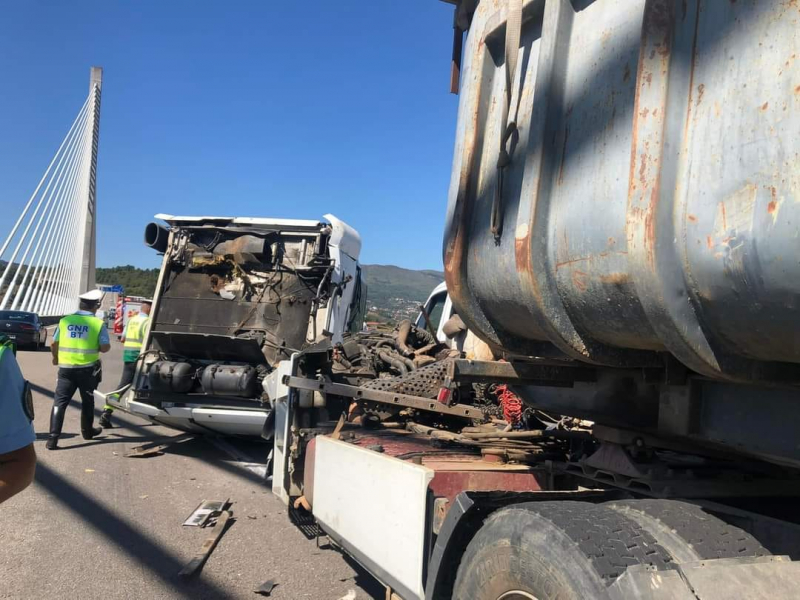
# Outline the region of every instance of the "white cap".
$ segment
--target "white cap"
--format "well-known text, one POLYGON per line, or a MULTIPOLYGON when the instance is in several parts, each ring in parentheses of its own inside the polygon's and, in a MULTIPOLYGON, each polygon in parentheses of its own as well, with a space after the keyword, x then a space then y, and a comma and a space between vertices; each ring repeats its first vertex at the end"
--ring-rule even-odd
POLYGON ((98 302, 102 299, 103 295, 102 291, 98 289, 94 289, 86 292, 78 296, 80 300, 91 302, 98 302))
POLYGON ((148 298, 145 298, 141 300, 141 303, 153 304, 153 300, 148 298))

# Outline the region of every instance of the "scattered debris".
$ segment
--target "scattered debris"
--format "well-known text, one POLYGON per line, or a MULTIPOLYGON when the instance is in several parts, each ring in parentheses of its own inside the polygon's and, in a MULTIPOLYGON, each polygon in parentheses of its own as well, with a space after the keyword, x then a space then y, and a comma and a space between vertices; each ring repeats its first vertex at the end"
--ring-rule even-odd
POLYGON ((345 595, 339 598, 339 600, 355 600, 357 597, 356 591, 352 589, 350 589, 345 595))
POLYGON ((86 474, 87 473, 93 473, 96 471, 93 469, 88 469, 88 468, 84 470, 86 474))
POLYGON ((142 495, 138 497, 141 499, 147 499, 149 496, 145 494, 146 495, 142 495))
POLYGON ((131 451, 124 456, 127 457, 138 457, 142 458, 162 455, 165 449, 173 444, 180 443, 192 439, 196 436, 190 432, 186 434, 180 435, 168 439, 133 447, 131 451))
POLYGON ((210 555, 213 551, 226 529, 228 523, 231 519, 232 515, 231 511, 223 510, 211 536, 204 541, 199 552, 190 560, 178 574, 181 577, 189 577, 200 571, 210 555))
POLYGON ((222 501, 213 501, 203 500, 199 506, 193 511, 183 524, 182 526, 205 527, 211 518, 217 516, 228 507, 229 499, 222 501))
POLYGON ((265 596, 270 596, 272 591, 277 585, 273 580, 268 580, 260 585, 258 589, 254 590, 254 594, 255 593, 265 596))

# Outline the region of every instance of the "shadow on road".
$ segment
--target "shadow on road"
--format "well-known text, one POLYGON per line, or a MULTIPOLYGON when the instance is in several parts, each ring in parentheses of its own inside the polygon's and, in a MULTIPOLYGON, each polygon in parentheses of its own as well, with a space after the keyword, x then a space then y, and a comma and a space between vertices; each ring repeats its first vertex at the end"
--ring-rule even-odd
MULTIPOLYGON (((177 574, 184 565, 180 559, 165 549, 157 542, 137 529, 136 525, 130 523, 113 512, 45 465, 40 462, 37 467, 35 481, 52 494, 53 498, 84 521, 88 525, 107 538, 139 564, 151 572, 170 588, 175 597, 190 599, 201 597, 224 600, 230 598, 226 592, 209 581, 203 580, 201 575, 199 579, 184 583, 177 578, 177 574)), ((137 595, 131 590, 132 597, 137 595)))
MULTIPOLYGON (((66 446, 59 446, 59 451, 87 447, 93 445, 124 441, 129 442, 146 443, 158 440, 168 444, 170 437, 147 430, 158 426, 151 423, 137 423, 120 411, 115 411, 113 418, 116 425, 114 429, 104 431, 103 436, 83 443, 66 446), (139 433, 138 437, 121 435, 116 431, 129 430, 139 433)), ((189 457, 201 460, 214 467, 252 482, 264 485, 264 479, 251 471, 234 463, 221 460, 219 452, 207 444, 191 442, 166 447, 163 452, 172 454, 189 457)), ((52 399, 54 391, 32 383, 31 390, 52 399)), ((79 410, 80 406, 79 400, 72 398, 68 406, 72 409, 79 410)), ((43 440, 47 438, 47 433, 37 433, 37 439, 43 440)), ((63 433, 60 438, 76 437, 77 434, 63 433)), ((98 418, 103 411, 95 406, 95 414, 98 418)), ((184 434, 181 432, 175 431, 176 437, 184 434)), ((202 440, 203 436, 198 433, 197 440, 202 440)), ((151 460, 158 457, 153 457, 145 460, 151 460)))

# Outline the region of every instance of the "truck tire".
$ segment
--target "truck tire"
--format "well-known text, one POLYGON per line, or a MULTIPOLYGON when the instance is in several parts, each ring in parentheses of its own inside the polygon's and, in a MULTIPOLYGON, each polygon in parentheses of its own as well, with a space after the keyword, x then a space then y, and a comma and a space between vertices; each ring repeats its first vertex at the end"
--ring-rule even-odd
POLYGON ((517 600, 533 598, 537 600, 600 598, 605 596, 607 588, 631 565, 646 564, 661 570, 671 568, 671 557, 646 530, 620 512, 606 506, 567 500, 523 503, 494 512, 469 543, 459 566, 452 596, 454 600, 517 600))
POLYGON ((604 505, 635 521, 652 535, 672 556, 674 561, 680 563, 706 559, 766 556, 771 554, 753 536, 741 529, 729 524, 707 512, 700 506, 688 502, 673 500, 643 499, 639 500, 616 501, 608 502, 604 505))

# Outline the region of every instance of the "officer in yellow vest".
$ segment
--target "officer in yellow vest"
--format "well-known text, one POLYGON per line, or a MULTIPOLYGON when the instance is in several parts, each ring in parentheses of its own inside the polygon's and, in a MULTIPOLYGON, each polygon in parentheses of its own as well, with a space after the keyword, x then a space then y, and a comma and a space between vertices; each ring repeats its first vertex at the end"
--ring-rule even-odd
MULTIPOLYGON (((131 384, 134 378, 136 363, 142 347, 149 323, 149 315, 151 310, 152 300, 146 299, 141 302, 141 311, 129 319, 121 340, 124 344, 123 355, 123 368, 121 378, 116 389, 119 390, 131 384)), ((103 413, 100 418, 99 423, 102 428, 113 428, 110 418, 113 412, 113 407, 106 403, 103 413)))
POLYGON ((56 449, 63 425, 65 411, 76 390, 80 390, 81 400, 81 432, 84 439, 91 439, 103 431, 93 426, 94 414, 94 400, 93 393, 99 382, 100 376, 100 353, 108 352, 110 348, 110 341, 108 332, 103 321, 94 315, 102 297, 101 290, 93 290, 79 296, 80 303, 78 311, 61 319, 51 341, 51 351, 53 358, 53 364, 59 367, 53 408, 51 413, 49 438, 46 444, 48 450, 56 449))

